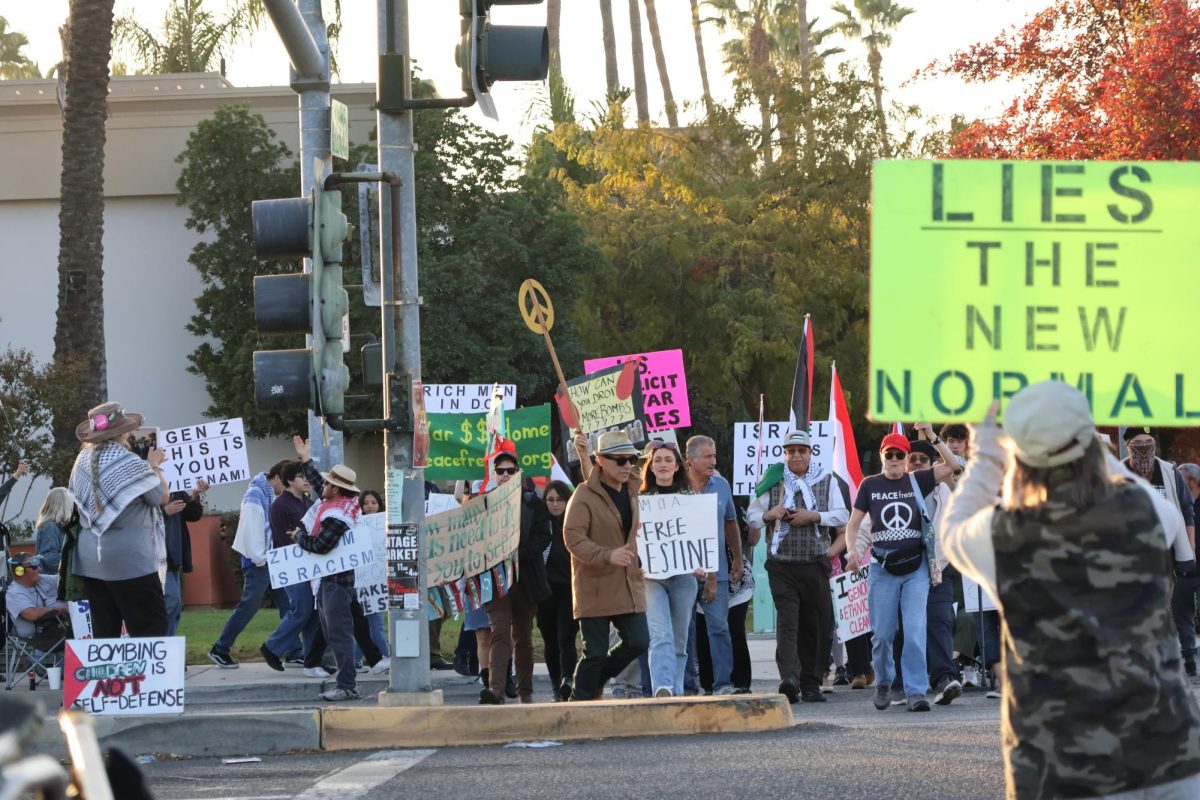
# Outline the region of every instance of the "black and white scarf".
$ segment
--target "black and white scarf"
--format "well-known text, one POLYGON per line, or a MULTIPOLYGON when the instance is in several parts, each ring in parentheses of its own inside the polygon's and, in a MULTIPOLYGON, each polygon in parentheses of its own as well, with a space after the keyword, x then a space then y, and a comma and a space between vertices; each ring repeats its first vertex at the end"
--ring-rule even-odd
MULTIPOLYGON (((160 479, 145 461, 115 442, 110 441, 82 448, 77 458, 68 484, 77 501, 82 529, 101 537, 126 507, 138 497, 161 486, 160 479), (98 448, 98 481, 92 475, 92 450, 98 448)), ((165 560, 165 528, 160 508, 154 507, 154 533, 156 553, 159 549, 159 542, 163 543, 161 560, 165 560)))

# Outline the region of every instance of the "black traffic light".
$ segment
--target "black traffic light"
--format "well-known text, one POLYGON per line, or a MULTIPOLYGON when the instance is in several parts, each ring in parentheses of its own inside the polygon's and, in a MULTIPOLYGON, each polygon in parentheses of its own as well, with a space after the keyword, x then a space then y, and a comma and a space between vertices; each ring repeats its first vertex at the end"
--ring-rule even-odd
POLYGON ((460 12, 462 19, 462 38, 456 52, 456 60, 462 71, 463 91, 474 98, 486 115, 496 120, 498 116, 489 91, 492 84, 498 81, 540 81, 546 78, 549 66, 549 40, 546 26, 508 26, 491 24, 489 17, 493 5, 539 5, 543 0, 460 0, 460 12))
POLYGON ((259 335, 312 334, 311 347, 299 350, 255 351, 253 360, 256 405, 271 410, 310 408, 320 416, 344 414, 344 396, 349 384, 348 371, 342 360, 342 319, 348 311, 348 296, 342 285, 342 243, 349 237, 349 227, 342 209, 342 193, 316 187, 310 197, 254 201, 252 211, 256 255, 263 260, 312 259, 312 272, 254 277, 254 298, 256 327, 259 335))

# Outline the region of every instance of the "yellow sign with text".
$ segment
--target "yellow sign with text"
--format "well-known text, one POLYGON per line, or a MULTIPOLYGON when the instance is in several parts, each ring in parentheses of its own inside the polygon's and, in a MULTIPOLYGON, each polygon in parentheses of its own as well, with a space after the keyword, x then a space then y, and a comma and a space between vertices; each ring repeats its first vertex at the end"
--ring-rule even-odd
POLYGON ((875 165, 870 303, 870 418, 877 421, 981 420, 993 397, 1003 400, 1029 384, 1056 378, 1078 387, 1088 398, 1098 425, 1196 425, 1200 419, 1200 363, 1191 347, 1191 323, 1200 293, 1200 163, 1128 162, 880 161, 875 165))

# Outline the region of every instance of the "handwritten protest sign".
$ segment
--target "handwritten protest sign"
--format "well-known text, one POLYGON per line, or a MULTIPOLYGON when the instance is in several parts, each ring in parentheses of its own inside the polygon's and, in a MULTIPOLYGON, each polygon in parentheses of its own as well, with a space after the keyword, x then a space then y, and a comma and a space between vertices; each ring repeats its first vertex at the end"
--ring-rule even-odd
MULTIPOLYGON (((336 546, 326 554, 319 554, 306 551, 295 544, 267 550, 267 561, 272 587, 277 589, 339 573, 355 570, 373 564, 376 558, 375 544, 369 530, 360 525, 344 533, 336 546)), ((306 528, 312 530, 312 516, 306 518, 306 528)))
POLYGON ((663 494, 662 495, 639 495, 639 532, 637 546, 644 574, 649 578, 660 579, 681 574, 689 574, 698 569, 715 573, 719 567, 716 495, 708 494, 697 495, 663 494))
POLYGON ((164 637, 160 638, 136 638, 69 640, 65 645, 63 675, 63 707, 80 709, 92 714, 106 716, 180 714, 184 712, 185 637, 164 637))
POLYGON ((623 356, 584 360, 585 373, 594 373, 600 370, 625 363, 630 358, 638 358, 640 363, 639 369, 647 428, 651 431, 667 428, 686 427, 691 426, 690 411, 682 350, 676 349, 623 356))
POLYGON ((880 161, 874 169, 870 326, 869 416, 876 421, 981 420, 993 398, 1006 399, 1025 385, 1055 378, 1078 387, 1089 400, 1097 425, 1193 425, 1200 416, 1200 367, 1186 338, 1163 336, 1163 320, 1191 319, 1200 278, 1194 262, 1200 249, 1200 228, 1194 221, 1195 200, 1200 189, 1200 164, 1160 162, 1047 162, 978 160, 974 161, 880 161), (902 308, 906 328, 922 334, 919 347, 899 332, 891 317, 902 308))
POLYGON ((425 516, 428 517, 458 508, 460 504, 453 494, 431 492, 425 500, 425 516))
MULTIPOLYGON (((426 413, 459 413, 463 414, 484 413, 488 410, 492 396, 493 384, 423 384, 426 413)), ((509 411, 516 409, 516 384, 501 384, 498 388, 502 393, 504 410, 509 411)))
POLYGON ((440 586, 461 578, 476 575, 492 568, 513 554, 520 540, 521 482, 524 476, 519 473, 503 485, 456 508, 426 519, 423 527, 426 539, 429 586, 440 586))
MULTIPOLYGON (((734 495, 753 496, 754 487, 758 481, 758 422, 744 422, 734 424, 734 466, 731 481, 734 495)), ((812 420, 809 431, 813 450, 810 463, 819 466, 826 471, 831 470, 835 426, 826 420, 812 420)), ((790 427, 788 422, 766 422, 764 426, 761 465, 763 472, 773 464, 784 460, 783 440, 790 427)))
POLYGON ((373 546, 374 558, 371 563, 358 567, 355 571, 355 583, 356 595, 365 615, 369 615, 386 611, 388 603, 387 570, 387 549, 386 512, 361 516, 355 529, 358 534, 369 538, 373 546))
MULTIPOLYGON (((484 414, 439 414, 428 414, 430 429, 430 447, 425 475, 426 480, 470 480, 480 478, 484 473, 484 457, 491 448, 484 414)), ((508 436, 516 446, 522 471, 526 477, 548 477, 552 470, 550 405, 544 404, 539 406, 516 409, 505 414, 505 423, 508 436)))
MULTIPOLYGON (((568 381, 571 399, 579 413, 579 423, 589 440, 589 453, 594 453, 600 433, 612 430, 625 430, 636 447, 643 447, 647 441, 647 430, 644 418, 641 381, 632 380, 629 396, 623 400, 618 396, 617 383, 623 367, 615 366, 568 381)), ((578 463, 578 454, 573 446, 564 446, 567 463, 572 464, 578 463)), ((570 443, 574 437, 574 431, 569 429, 564 422, 561 428, 563 443, 570 443)))
POLYGON ((158 447, 164 452, 166 459, 163 469, 171 491, 191 491, 202 478, 212 486, 246 480, 251 477, 248 462, 243 422, 241 417, 217 422, 204 423, 159 432, 157 436, 158 447))
POLYGON ((868 606, 868 571, 871 565, 865 565, 857 571, 840 573, 829 579, 833 602, 838 638, 842 643, 872 631, 868 606))

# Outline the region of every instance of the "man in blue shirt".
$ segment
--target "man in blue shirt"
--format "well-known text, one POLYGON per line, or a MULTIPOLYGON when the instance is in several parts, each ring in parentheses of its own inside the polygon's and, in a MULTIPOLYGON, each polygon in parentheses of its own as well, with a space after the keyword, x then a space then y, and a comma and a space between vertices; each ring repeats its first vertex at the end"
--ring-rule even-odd
POLYGON ((716 447, 713 438, 698 435, 689 438, 686 444, 686 466, 691 487, 696 493, 717 494, 718 529, 724 529, 725 547, 718 547, 720 561, 715 598, 709 602, 702 601, 713 664, 713 692, 716 696, 733 694, 735 690, 731 680, 733 661, 732 641, 728 622, 730 581, 740 581, 743 573, 741 539, 731 487, 727 480, 716 473, 716 447))

